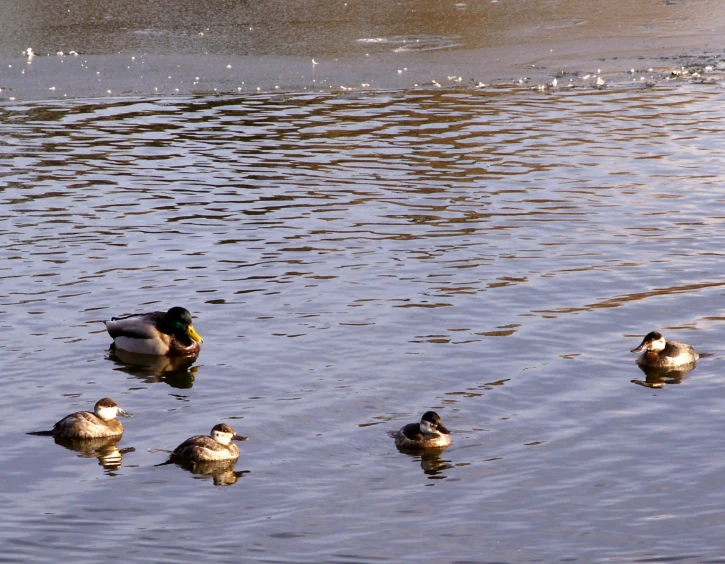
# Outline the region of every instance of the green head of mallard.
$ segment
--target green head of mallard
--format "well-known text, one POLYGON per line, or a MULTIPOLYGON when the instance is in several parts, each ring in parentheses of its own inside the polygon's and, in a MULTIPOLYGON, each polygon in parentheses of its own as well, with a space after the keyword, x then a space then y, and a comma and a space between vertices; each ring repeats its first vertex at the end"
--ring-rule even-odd
POLYGON ((193 327, 192 322, 192 318, 190 312, 184 308, 180 307, 173 307, 167 311, 162 321, 160 329, 168 334, 179 335, 186 335, 194 341, 201 343, 204 342, 202 338, 193 327))

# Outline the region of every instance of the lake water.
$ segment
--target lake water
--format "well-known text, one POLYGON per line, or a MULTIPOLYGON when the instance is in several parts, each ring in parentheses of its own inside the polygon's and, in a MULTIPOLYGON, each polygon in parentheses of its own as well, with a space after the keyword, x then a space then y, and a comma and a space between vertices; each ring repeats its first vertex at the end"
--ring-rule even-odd
POLYGON ((556 90, 440 88, 358 93, 135 98, 3 103, 0 107, 0 371, 2 384, 0 434, 0 562, 92 561, 106 555, 127 561, 311 562, 722 562, 725 509, 723 305, 725 220, 725 93, 720 75, 705 83, 677 81, 644 88, 556 90), (193 366, 124 364, 110 354, 103 318, 177 305, 189 308, 205 344, 193 366), (116 448, 81 453, 25 432, 46 429, 71 411, 88 409, 106 395, 134 414, 116 448), (249 438, 234 469, 215 476, 197 475, 165 462, 167 449, 223 420, 249 438), (707 354, 691 373, 649 382, 628 351, 654 328, 707 354), (435 409, 452 432, 453 445, 438 457, 399 454, 387 433, 435 409))

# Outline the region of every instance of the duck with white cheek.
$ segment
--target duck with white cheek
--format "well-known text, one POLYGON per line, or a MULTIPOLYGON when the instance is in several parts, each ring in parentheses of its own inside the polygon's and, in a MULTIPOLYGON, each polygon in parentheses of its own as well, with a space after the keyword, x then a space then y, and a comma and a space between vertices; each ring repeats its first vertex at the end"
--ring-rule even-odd
POLYGON ((400 449, 416 450, 445 448, 451 444, 450 432, 443 424, 439 415, 433 411, 428 411, 422 417, 419 423, 411 423, 404 426, 394 435, 396 446, 400 449))
POLYGON ((83 411, 73 413, 65 417, 56 423, 51 431, 45 431, 30 433, 36 435, 50 435, 58 438, 71 439, 94 439, 121 436, 123 432, 123 426, 117 419, 118 415, 129 417, 133 415, 124 411, 110 398, 102 398, 95 404, 93 412, 83 411))
POLYGON ((239 448, 231 441, 245 441, 249 438, 237 434, 229 425, 223 423, 213 426, 210 435, 199 435, 189 438, 177 447, 171 455, 171 459, 192 462, 227 461, 239 459, 240 453, 239 448))
POLYGON ((652 331, 645 336, 641 344, 630 352, 635 353, 643 353, 635 360, 639 365, 648 367, 673 369, 695 364, 699 357, 699 355, 692 346, 674 341, 666 341, 663 335, 656 331, 652 331))

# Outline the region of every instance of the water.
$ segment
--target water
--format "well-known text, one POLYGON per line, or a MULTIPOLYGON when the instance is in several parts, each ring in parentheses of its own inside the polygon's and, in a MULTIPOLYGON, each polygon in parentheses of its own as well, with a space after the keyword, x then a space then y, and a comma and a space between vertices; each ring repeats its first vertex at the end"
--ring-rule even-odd
POLYGON ((336 92, 342 90, 403 90, 411 88, 519 82, 543 83, 562 71, 588 73, 625 73, 633 69, 665 68, 666 73, 687 63, 688 56, 721 58, 725 11, 722 0, 635 2, 628 0, 508 0, 400 0, 396 2, 320 0, 257 0, 253 3, 210 0, 117 0, 103 5, 91 0, 77 0, 72 3, 26 0, 22 3, 0 0, 0 100, 95 99, 150 96, 161 97, 268 92, 336 92), (36 57, 21 56, 29 47, 36 57))
POLYGON ((346 562, 714 561, 721 557, 723 523, 722 378, 723 208, 724 92, 717 79, 707 84, 682 83, 647 89, 559 91, 441 89, 331 95, 149 98, 8 103, 0 107, 0 258, 0 342, 2 385, 0 433, 1 561, 93 561, 104 552, 132 561, 346 562), (174 305, 188 307, 205 342, 193 366, 126 365, 110 356, 103 318, 174 305), (87 409, 105 395, 135 414, 116 449, 79 453, 25 432, 45 429, 71 411, 87 409), (223 420, 250 437, 234 470, 215 476, 195 475, 166 461, 163 451, 223 420), (694 371, 651 388, 629 352, 653 328, 709 354, 694 371), (436 409, 453 433, 453 445, 439 457, 416 457, 397 452, 388 434, 429 409, 436 409))

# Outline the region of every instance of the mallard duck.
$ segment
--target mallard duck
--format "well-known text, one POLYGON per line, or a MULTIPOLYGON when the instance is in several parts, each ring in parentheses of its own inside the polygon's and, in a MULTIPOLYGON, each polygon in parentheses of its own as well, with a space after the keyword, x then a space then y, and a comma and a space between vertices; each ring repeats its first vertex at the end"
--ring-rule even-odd
POLYGON ((656 331, 652 331, 645 336, 641 344, 630 352, 637 353, 644 351, 636 360, 639 365, 658 368, 672 368, 690 365, 694 365, 699 358, 699 355, 692 346, 674 341, 666 341, 663 335, 656 331))
POLYGON ((74 439, 95 439, 105 437, 113 437, 122 435, 124 426, 115 418, 120 415, 129 417, 133 416, 123 410, 110 398, 102 398, 95 404, 93 412, 83 411, 73 413, 65 417, 56 423, 51 431, 44 431, 29 433, 36 435, 51 435, 57 438, 74 439))
POLYGON ((166 313, 159 311, 113 318, 109 321, 104 321, 109 334, 114 340, 115 347, 133 353, 152 355, 173 356, 197 356, 200 351, 200 344, 203 340, 193 327, 191 313, 182 307, 172 307, 166 313))
POLYGON ((395 435, 395 443, 398 448, 403 449, 420 449, 445 448, 451 444, 450 434, 446 427, 443 425, 440 417, 436 412, 428 411, 422 417, 419 423, 410 423, 401 428, 395 435))
POLYGON ((239 448, 230 441, 245 441, 249 438, 238 435, 229 425, 222 423, 214 426, 211 431, 210 435, 197 435, 186 440, 173 451, 172 458, 185 461, 200 462, 236 460, 240 455, 239 448))

